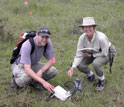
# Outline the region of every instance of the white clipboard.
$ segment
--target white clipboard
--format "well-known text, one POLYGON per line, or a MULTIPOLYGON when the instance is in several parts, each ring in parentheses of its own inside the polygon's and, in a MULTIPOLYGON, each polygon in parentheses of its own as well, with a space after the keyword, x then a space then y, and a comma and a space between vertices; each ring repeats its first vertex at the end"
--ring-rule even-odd
POLYGON ((71 96, 70 91, 66 91, 65 89, 58 85, 59 86, 55 87, 53 91, 54 91, 54 96, 55 96, 62 101, 64 101, 69 97, 71 96))

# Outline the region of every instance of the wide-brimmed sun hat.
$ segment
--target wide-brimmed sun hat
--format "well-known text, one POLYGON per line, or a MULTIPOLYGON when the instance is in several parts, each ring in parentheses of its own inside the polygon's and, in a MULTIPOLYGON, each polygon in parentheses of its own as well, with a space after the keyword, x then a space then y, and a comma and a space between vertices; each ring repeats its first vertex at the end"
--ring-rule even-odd
POLYGON ((79 27, 90 26, 94 25, 92 26, 98 26, 95 22, 94 17, 85 17, 84 16, 82 25, 79 25, 79 27))

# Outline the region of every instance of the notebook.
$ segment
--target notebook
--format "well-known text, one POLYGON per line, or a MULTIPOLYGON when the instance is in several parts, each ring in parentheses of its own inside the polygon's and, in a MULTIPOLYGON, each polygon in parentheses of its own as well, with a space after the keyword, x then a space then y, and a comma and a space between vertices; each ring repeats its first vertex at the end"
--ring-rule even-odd
POLYGON ((86 52, 90 54, 97 53, 101 52, 99 51, 94 48, 84 48, 77 51, 79 51, 86 52))

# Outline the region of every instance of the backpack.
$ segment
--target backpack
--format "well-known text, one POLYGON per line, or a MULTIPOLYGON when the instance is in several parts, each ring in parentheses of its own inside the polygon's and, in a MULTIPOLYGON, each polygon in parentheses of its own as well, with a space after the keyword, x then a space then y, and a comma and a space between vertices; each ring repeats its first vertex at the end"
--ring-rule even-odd
POLYGON ((10 64, 13 64, 15 61, 20 55, 19 55, 21 47, 24 42, 29 39, 32 49, 31 50, 31 54, 34 52, 35 46, 34 42, 33 37, 35 37, 36 33, 36 31, 31 31, 27 32, 23 32, 20 34, 20 38, 16 45, 16 46, 13 51, 12 54, 12 56, 10 60, 10 64))
MULTIPOLYGON (((33 37, 35 37, 36 33, 36 31, 31 31, 27 32, 23 32, 20 34, 20 38, 16 45, 16 46, 13 50, 11 59, 10 60, 10 64, 13 64, 18 57, 20 57, 20 55, 19 55, 21 47, 24 42, 29 39, 29 41, 31 45, 32 49, 31 47, 31 54, 30 55, 34 52, 35 48, 35 46, 34 42, 33 37)), ((49 43, 47 43, 44 48, 44 54, 46 52, 47 44, 49 43)))

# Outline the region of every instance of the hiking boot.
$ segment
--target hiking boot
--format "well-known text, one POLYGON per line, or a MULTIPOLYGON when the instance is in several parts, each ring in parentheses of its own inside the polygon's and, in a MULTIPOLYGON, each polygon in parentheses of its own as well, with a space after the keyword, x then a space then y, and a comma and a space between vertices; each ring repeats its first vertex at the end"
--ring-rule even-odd
POLYGON ((93 82, 95 79, 95 75, 94 74, 90 76, 87 76, 87 79, 91 82, 93 82))
POLYGON ((32 81, 29 85, 30 86, 37 90, 38 91, 43 91, 44 89, 44 88, 40 83, 36 82, 33 80, 32 81))
POLYGON ((98 82, 95 90, 98 91, 102 91, 105 87, 105 80, 98 80, 98 82))
POLYGON ((20 87, 16 84, 14 76, 12 76, 12 78, 11 89, 12 91, 17 92, 19 88, 20 87))

